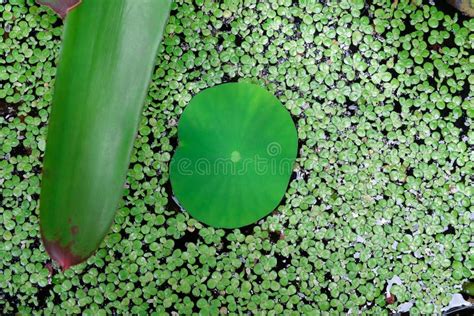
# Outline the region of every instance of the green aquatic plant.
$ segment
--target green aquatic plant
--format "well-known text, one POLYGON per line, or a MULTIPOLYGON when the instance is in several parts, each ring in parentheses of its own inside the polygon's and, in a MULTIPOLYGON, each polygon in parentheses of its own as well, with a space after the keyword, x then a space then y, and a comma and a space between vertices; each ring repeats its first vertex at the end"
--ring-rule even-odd
POLYGON ((474 296, 474 282, 470 281, 469 282, 465 282, 462 287, 464 293, 465 293, 471 296, 474 296))
POLYGON ((229 83, 210 88, 201 92, 193 98, 181 116, 178 127, 178 136, 179 144, 171 162, 170 174, 173 191, 182 206, 195 218, 211 226, 225 228, 234 228, 252 224, 275 209, 285 193, 293 168, 297 152, 297 133, 290 115, 276 98, 264 89, 256 85, 247 83, 229 83))
POLYGON ((419 65, 402 45, 415 39, 427 42, 432 31, 427 24, 432 6, 418 1, 400 0, 396 8, 386 1, 239 1, 175 0, 158 55, 132 154, 124 192, 110 230, 96 253, 84 263, 58 274, 41 243, 38 223, 41 172, 63 26, 57 15, 48 8, 35 5, 33 0, 0 1, 0 270, 0 310, 2 314, 51 314, 72 313, 88 315, 131 314, 269 314, 354 314, 383 315, 409 310, 410 315, 440 314, 472 276, 474 248, 470 244, 473 233, 473 174, 474 116, 474 58, 471 54, 474 21, 455 13, 446 14, 436 30, 450 33, 443 45, 426 47, 430 55, 419 65), (195 94, 228 81, 251 81, 269 90, 293 116, 298 131, 299 151, 285 198, 276 210, 255 224, 237 229, 217 229, 200 223, 174 203, 170 183, 170 161, 177 146, 177 129, 180 117, 195 94), (402 282, 393 288, 394 303, 386 302, 386 284, 396 275, 402 282), (441 78, 433 61, 445 62, 453 75, 441 78), (374 17, 381 20, 385 33, 375 33, 374 17), (346 43, 347 34, 336 29, 352 30, 351 43, 346 43), (381 79, 387 71, 393 76, 387 83, 381 79), (452 78, 462 90, 451 90, 452 78), (328 86, 324 80, 328 72, 333 77, 328 86), (375 15, 377 8, 385 12, 375 15))
POLYGON ((141 117, 142 109, 158 48, 169 13, 171 1, 143 1, 139 3, 133 0, 84 0, 82 4, 67 16, 57 77, 55 84, 52 112, 49 124, 41 190, 41 200, 40 221, 42 238, 47 252, 65 269, 87 259, 98 247, 111 225, 121 196, 133 144, 141 117))

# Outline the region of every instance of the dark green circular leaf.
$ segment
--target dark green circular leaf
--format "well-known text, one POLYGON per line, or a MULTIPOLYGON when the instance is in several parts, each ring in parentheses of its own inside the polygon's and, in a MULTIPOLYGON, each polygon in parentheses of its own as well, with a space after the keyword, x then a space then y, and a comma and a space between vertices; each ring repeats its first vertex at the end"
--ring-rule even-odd
POLYGON ((279 100, 261 87, 246 83, 229 83, 205 90, 194 97, 183 113, 178 126, 179 145, 171 163, 171 182, 174 193, 182 206, 195 218, 211 226, 227 228, 241 227, 253 223, 266 215, 276 208, 285 193, 297 153, 297 132, 290 115, 282 105, 279 100))

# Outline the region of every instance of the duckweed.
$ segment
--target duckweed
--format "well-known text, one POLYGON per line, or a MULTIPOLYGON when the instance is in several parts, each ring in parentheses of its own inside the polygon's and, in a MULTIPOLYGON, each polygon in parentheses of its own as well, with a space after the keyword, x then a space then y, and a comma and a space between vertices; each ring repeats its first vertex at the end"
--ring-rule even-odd
POLYGON ((463 282, 472 278, 474 252, 471 243, 473 232, 473 150, 474 21, 436 6, 408 0, 390 1, 336 1, 176 0, 157 61, 120 206, 112 229, 96 254, 86 262, 63 273, 53 266, 39 240, 38 199, 46 132, 63 23, 47 8, 37 6, 33 0, 0 1, 0 236, 0 310, 5 314, 65 313, 95 315, 118 313, 144 314, 238 314, 245 313, 292 314, 360 313, 382 315, 410 306, 412 315, 439 313, 461 289, 463 282), (177 143, 177 121, 192 97, 200 91, 222 83, 244 81, 261 85, 277 96, 293 116, 298 129, 299 151, 296 166, 283 202, 273 213, 251 226, 233 230, 213 229, 191 218, 173 200, 169 182, 169 163, 177 143), (388 290, 388 282, 394 277, 401 279, 388 290))

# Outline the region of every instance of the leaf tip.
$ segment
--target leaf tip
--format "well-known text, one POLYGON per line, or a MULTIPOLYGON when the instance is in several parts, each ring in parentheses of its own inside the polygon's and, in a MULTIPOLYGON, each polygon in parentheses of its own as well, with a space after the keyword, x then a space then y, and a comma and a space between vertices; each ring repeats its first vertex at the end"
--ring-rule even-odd
POLYGON ((63 20, 69 12, 80 4, 82 0, 35 0, 38 4, 47 6, 54 10, 63 20))
POLYGON ((44 246, 50 257, 58 263, 63 271, 67 270, 69 268, 74 265, 78 264, 85 260, 85 259, 81 257, 76 255, 72 253, 71 247, 72 241, 65 246, 61 245, 59 241, 53 240, 48 240, 43 237, 43 242, 44 246))

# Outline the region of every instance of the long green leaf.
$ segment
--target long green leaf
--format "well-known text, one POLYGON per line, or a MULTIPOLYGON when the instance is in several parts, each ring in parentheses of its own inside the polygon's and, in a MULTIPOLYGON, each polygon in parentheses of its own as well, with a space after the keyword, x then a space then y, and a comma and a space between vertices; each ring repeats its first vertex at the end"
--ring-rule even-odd
POLYGON ((83 0, 81 5, 71 12, 66 21, 62 50, 56 80, 52 111, 49 126, 43 173, 40 212, 41 231, 44 244, 51 257, 65 269, 86 259, 96 250, 110 227, 121 196, 131 153, 156 56, 171 6, 171 0, 83 0))

